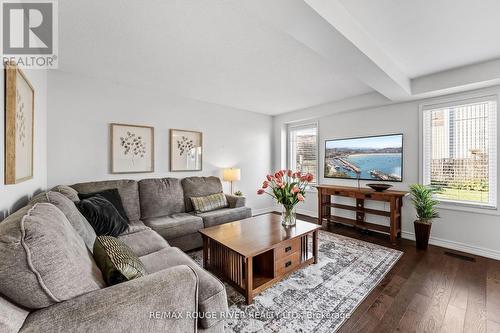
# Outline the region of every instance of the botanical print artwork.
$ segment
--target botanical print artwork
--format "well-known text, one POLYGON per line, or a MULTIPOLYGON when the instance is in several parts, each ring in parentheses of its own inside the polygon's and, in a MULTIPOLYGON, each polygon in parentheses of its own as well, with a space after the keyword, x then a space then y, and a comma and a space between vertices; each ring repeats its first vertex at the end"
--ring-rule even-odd
POLYGON ((112 148, 112 173, 124 173, 147 172, 152 172, 154 167, 154 136, 152 127, 129 125, 115 124, 111 124, 112 148))
POLYGON ((34 90, 22 72, 16 66, 10 65, 6 65, 6 91, 5 140, 5 163, 6 167, 5 172, 5 184, 13 184, 33 178, 33 134, 34 90))
POLYGON ((202 169, 202 133, 193 131, 171 129, 170 134, 170 167, 171 171, 198 171, 202 169))
POLYGON ((132 157, 132 164, 135 158, 144 158, 146 151, 146 144, 141 136, 137 135, 134 133, 127 131, 126 136, 124 137, 120 137, 121 145, 123 149, 123 154, 128 155, 132 157))
POLYGON ((177 146, 179 150, 179 155, 182 156, 182 155, 190 153, 195 146, 194 147, 193 141, 184 136, 181 136, 183 137, 179 140, 177 140, 177 146))

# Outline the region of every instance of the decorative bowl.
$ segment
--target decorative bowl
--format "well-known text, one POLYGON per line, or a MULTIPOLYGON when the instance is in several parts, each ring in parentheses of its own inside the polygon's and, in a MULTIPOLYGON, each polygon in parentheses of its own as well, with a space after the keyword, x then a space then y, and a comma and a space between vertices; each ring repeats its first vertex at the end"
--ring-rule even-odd
POLYGON ((384 183, 378 184, 373 183, 371 184, 366 184, 367 186, 371 188, 377 192, 382 192, 392 187, 392 185, 388 184, 382 184, 384 183))

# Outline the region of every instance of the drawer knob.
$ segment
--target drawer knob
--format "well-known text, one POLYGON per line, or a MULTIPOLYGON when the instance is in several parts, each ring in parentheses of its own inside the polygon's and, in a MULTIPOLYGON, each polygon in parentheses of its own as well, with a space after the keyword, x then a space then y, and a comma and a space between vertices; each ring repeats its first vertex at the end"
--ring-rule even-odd
POLYGON ((292 247, 290 246, 289 246, 285 248, 285 252, 287 252, 291 251, 292 247))
POLYGON ((285 267, 289 267, 292 263, 293 262, 289 261, 285 263, 285 267))

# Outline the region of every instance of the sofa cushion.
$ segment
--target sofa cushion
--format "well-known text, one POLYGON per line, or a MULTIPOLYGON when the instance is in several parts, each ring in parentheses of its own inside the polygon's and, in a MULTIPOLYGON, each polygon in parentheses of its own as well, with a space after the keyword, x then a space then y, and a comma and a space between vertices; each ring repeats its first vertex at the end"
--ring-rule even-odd
POLYGON ((23 325, 26 318, 29 314, 29 312, 25 310, 14 304, 8 300, 0 296, 0 332, 18 332, 23 325))
POLYGON ((185 204, 186 212, 190 212, 194 210, 191 201, 191 197, 200 197, 223 192, 222 184, 219 178, 211 176, 213 177, 190 177, 184 178, 181 182, 183 187, 184 193, 185 204))
POLYGON ((205 228, 225 223, 243 219, 251 217, 251 209, 248 207, 241 207, 237 208, 226 208, 212 211, 203 213, 195 214, 203 219, 203 223, 205 228))
POLYGON ((189 251, 194 249, 201 248, 203 245, 203 241, 200 233, 198 232, 171 239, 168 240, 169 245, 172 247, 176 247, 182 250, 183 251, 189 251))
POLYGON ((107 189, 109 190, 98 191, 100 192, 86 193, 79 193, 78 195, 80 199, 80 200, 90 198, 99 195, 101 196, 110 202, 116 209, 123 218, 128 222, 128 218, 123 206, 121 198, 119 193, 117 189, 107 189))
POLYGON ((193 210, 197 213, 207 212, 223 208, 228 207, 228 203, 226 197, 223 193, 218 193, 216 194, 212 194, 207 196, 199 197, 191 197, 191 201, 193 206, 193 210))
POLYGON ((43 308, 62 301, 102 288, 104 284, 101 274, 80 236, 76 232, 62 212, 50 203, 38 203, 32 207, 23 209, 17 213, 10 216, 0 224, 0 282, 0 293, 26 308, 33 309, 43 308))
POLYGON ((185 212, 184 194, 180 179, 174 178, 163 178, 159 179, 146 179, 139 181, 139 188, 141 211, 141 218, 144 219, 175 214, 185 212))
POLYGON ((113 204, 100 195, 96 195, 79 201, 80 202, 75 203, 78 209, 85 217, 95 230, 97 236, 105 235, 112 236, 118 236, 126 230, 128 229, 128 223, 120 214, 113 204))
POLYGON ((60 193, 70 200, 74 202, 76 202, 80 200, 78 196, 78 192, 74 189, 66 185, 57 185, 51 189, 51 191, 60 193))
POLYGON ((198 232, 198 230, 203 228, 203 222, 201 218, 197 216, 191 214, 185 213, 180 213, 169 216, 165 216, 152 218, 144 220, 144 223, 150 227, 166 239, 168 240, 189 234, 196 233, 198 232))
POLYGON ((117 188, 120 195, 121 200, 129 221, 133 221, 140 220, 140 210, 138 186, 137 181, 131 180, 112 180, 108 181, 102 181, 81 183, 70 186, 80 193, 87 193, 98 192, 104 190, 117 188))
POLYGON ((48 192, 41 193, 33 198, 30 202, 30 204, 47 202, 52 204, 62 211, 70 223, 83 240, 90 251, 93 251, 94 242, 96 237, 95 231, 83 215, 79 211, 75 205, 76 204, 67 197, 59 192, 50 191, 48 192))
MULTIPOLYGON (((141 257, 140 258, 146 269, 150 273, 152 273, 178 265, 186 265, 192 268, 198 276, 199 280, 198 310, 202 313, 222 313, 228 311, 226 291, 224 285, 213 275, 199 266, 188 256, 178 248, 171 247, 167 249, 141 257)), ((215 318, 208 316, 204 316, 200 318, 200 323, 203 328, 208 328, 215 325, 220 319, 219 315, 215 318)))
POLYGON ((123 234, 117 237, 131 248, 139 257, 145 255, 170 247, 166 240, 157 233, 149 228, 131 233, 123 234))
POLYGON ((138 257, 127 245, 117 238, 109 236, 98 236, 94 246, 94 258, 98 267, 101 271, 104 279, 108 286, 128 281, 147 275, 147 273, 142 263, 138 257))
POLYGON ((128 227, 128 229, 124 231, 121 235, 131 234, 137 232, 145 230, 151 230, 150 228, 145 225, 142 221, 138 220, 139 221, 133 221, 129 222, 128 227))

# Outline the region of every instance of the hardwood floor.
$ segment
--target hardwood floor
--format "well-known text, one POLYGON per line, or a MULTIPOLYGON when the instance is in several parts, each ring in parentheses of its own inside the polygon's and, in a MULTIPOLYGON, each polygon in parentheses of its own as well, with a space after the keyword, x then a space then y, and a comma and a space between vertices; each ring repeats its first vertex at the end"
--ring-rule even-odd
MULTIPOLYGON (((500 332, 500 261, 433 246, 426 251, 417 251, 413 241, 399 239, 396 245, 391 245, 388 236, 373 232, 365 233, 348 226, 329 225, 322 228, 334 233, 401 250, 404 254, 399 261, 381 282, 360 305, 338 332, 344 333, 359 332, 446 332, 454 333, 467 332, 500 332), (460 255, 450 257, 446 252, 460 255)), ((315 222, 314 218, 299 216, 303 220, 315 222)))

